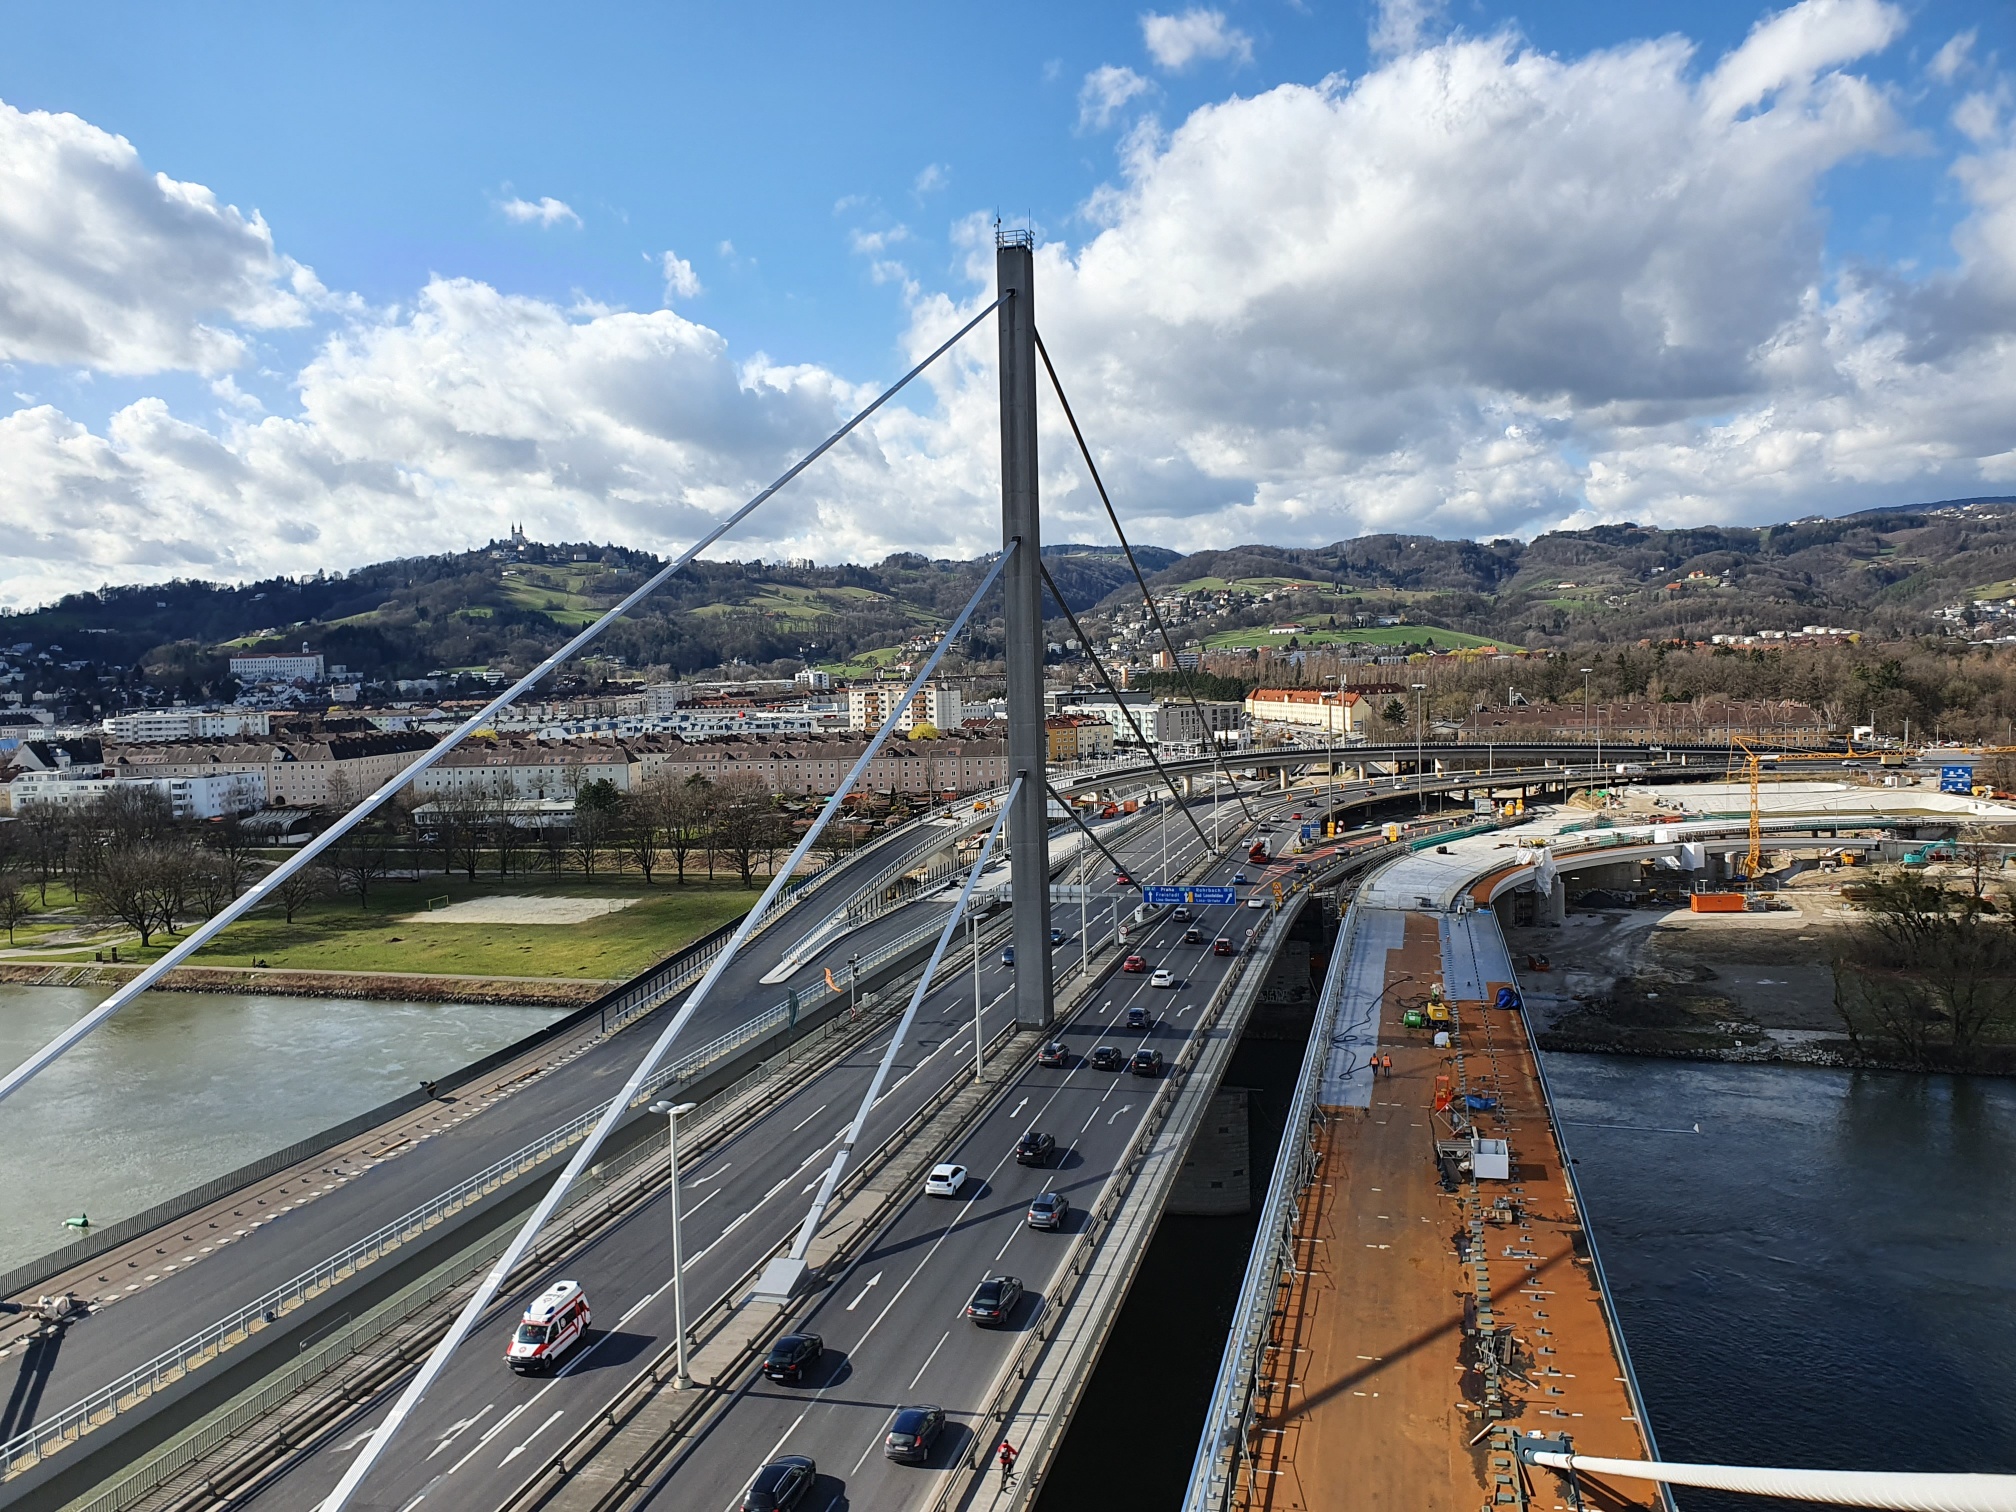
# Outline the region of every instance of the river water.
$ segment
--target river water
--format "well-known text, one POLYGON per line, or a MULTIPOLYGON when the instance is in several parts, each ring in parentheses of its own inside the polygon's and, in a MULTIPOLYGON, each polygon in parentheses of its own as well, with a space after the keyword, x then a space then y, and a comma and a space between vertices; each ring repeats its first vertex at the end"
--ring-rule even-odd
MULTIPOLYGON (((2008 1363, 2016 1357, 2016 1081, 1550 1053, 1546 1068, 1663 1457, 1679 1460, 1837 1468, 2016 1472, 2016 1400, 2008 1390, 2008 1363)), ((1698 1491, 1679 1493, 1685 1512, 1732 1512, 1793 1505, 1698 1491)))
MULTIPOLYGON (((565 1011, 548 1007, 442 1004, 201 993, 146 993, 0 1107, 0 1272, 61 1246, 77 1236, 63 1221, 82 1212, 97 1226, 122 1218, 378 1105, 535 1031, 565 1011)), ((14 1066, 109 993, 110 988, 52 988, 0 984, 0 1065, 14 1066)))

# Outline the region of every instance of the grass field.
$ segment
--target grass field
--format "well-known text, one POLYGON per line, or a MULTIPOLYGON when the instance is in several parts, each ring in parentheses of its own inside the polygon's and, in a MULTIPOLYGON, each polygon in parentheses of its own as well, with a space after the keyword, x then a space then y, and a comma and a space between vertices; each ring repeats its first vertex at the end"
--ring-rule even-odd
MULTIPOLYGON (((388 883, 373 891, 369 911, 359 911, 353 901, 327 900, 300 911, 291 926, 276 912, 262 912, 234 926, 191 964, 250 967, 262 959, 271 968, 622 980, 745 912, 760 893, 728 883, 689 882, 684 888, 667 881, 648 888, 633 879, 584 883, 578 878, 513 878, 505 885, 436 876, 417 882, 388 883), (576 897, 637 900, 617 912, 571 924, 436 924, 425 919, 429 899, 462 900, 504 896, 576 897)), ((158 936, 150 949, 120 945, 120 959, 144 964, 178 943, 158 936)), ((78 960, 73 953, 51 959, 78 960)))
POLYGON ((1433 626, 1403 625, 1347 629, 1310 629, 1292 637, 1272 635, 1265 627, 1223 632, 1204 641, 1207 650, 1266 646, 1285 648, 1291 638, 1303 647, 1349 644, 1396 646, 1431 643, 1441 649, 1467 649, 1491 645, 1508 652, 1522 649, 1515 644, 1501 639, 1490 639, 1433 626))

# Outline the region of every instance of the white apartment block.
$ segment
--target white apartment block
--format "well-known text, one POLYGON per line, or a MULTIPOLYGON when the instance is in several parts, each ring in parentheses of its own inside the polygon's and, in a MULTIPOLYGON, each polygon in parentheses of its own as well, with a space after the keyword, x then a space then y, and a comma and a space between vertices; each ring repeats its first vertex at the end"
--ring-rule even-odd
POLYGON ((132 712, 108 717, 103 725, 108 739, 125 743, 231 738, 243 735, 266 735, 270 733, 271 715, 263 711, 229 709, 217 711, 162 709, 132 712))
MULTIPOLYGON (((956 688, 926 681, 906 709, 898 727, 908 732, 920 723, 928 723, 940 731, 957 730, 964 719, 962 694, 956 688)), ((870 731, 880 727, 901 698, 905 684, 878 684, 848 687, 848 729, 858 731, 870 731)))
POLYGON ((229 669, 232 675, 247 683, 286 683, 299 682, 318 683, 325 680, 325 665, 323 655, 309 653, 305 650, 299 654, 262 654, 234 656, 229 659, 229 669))
POLYGON ((105 775, 104 767, 74 767, 52 771, 23 773, 9 785, 13 810, 18 816, 39 811, 69 812, 82 810, 120 788, 138 788, 159 793, 168 803, 172 817, 179 821, 205 820, 256 811, 266 806, 265 773, 256 771, 215 772, 195 777, 163 777, 134 780, 105 775))

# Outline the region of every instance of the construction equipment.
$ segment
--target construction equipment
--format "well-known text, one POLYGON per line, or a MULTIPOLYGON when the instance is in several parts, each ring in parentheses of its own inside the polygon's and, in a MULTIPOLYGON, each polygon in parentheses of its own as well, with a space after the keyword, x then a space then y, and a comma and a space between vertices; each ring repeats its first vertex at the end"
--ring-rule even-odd
POLYGON ((1762 872, 1761 845, 1762 832, 1761 819, 1761 757, 1742 737, 1733 737, 1733 743, 1743 750, 1749 786, 1749 817, 1748 850, 1743 865, 1745 875, 1753 880, 1762 872))

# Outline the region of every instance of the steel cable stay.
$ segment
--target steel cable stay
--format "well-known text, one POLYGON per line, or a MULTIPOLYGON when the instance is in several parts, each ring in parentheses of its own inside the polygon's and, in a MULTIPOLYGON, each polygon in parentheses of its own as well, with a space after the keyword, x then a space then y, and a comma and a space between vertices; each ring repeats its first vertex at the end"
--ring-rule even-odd
POLYGON ((585 1171, 614 1127, 626 1115, 640 1088, 705 1000, 894 730, 916 696, 1000 576, 1020 542, 1013 542, 995 560, 975 592, 906 688, 864 750, 719 955, 662 1032, 495 1264, 321 1507, 321 1512, 339 1512, 484 1312, 579 1175, 585 1171))
POLYGON ((1214 769, 1227 781, 1248 823, 1258 822, 1244 795, 1232 781, 1195 691, 1194 680, 1181 665, 1175 647, 1126 536, 1093 457, 1038 330, 1031 329, 1035 345, 1088 472, 1141 591, 1143 599, 1174 669, 1183 680, 1183 689, 1199 719, 1200 728, 1210 746, 1214 769))
POLYGON ((1121 698, 1118 690, 1102 661, 1091 646, 1077 620, 1047 569, 1039 565, 1042 578, 1087 652, 1102 683, 1142 744, 1162 781, 1197 836, 1205 854, 1214 854, 1214 849, 1189 806, 1161 762, 1153 743, 1147 741, 1135 716, 1121 698))
POLYGON ((1526 1463, 1554 1469, 1573 1479, 1576 1474, 1617 1477, 1846 1506, 1891 1509, 1897 1512, 2016 1512, 2016 1475, 1980 1473, 1857 1471, 1749 1467, 1607 1458, 1562 1451, 1560 1438, 1520 1439, 1519 1456, 1526 1463))
POLYGON ((353 807, 325 831, 194 930, 176 946, 0 1079, 0 1102, 19 1089, 172 970, 195 954, 230 925, 270 898, 279 884, 294 876, 402 790, 559 666, 564 664, 839 443, 994 312, 1003 301, 997 298, 780 476, 426 752, 353 807))
MULTIPOLYGON (((787 1255, 771 1263, 792 1289, 805 1270, 806 1257, 822 1216, 838 1185, 891 1070, 948 947, 957 930, 1025 779, 1017 776, 1002 801, 994 823, 969 870, 963 889, 951 910, 882 1057, 787 1255)), ((758 1291, 775 1292, 780 1284, 767 1274, 758 1291)))

